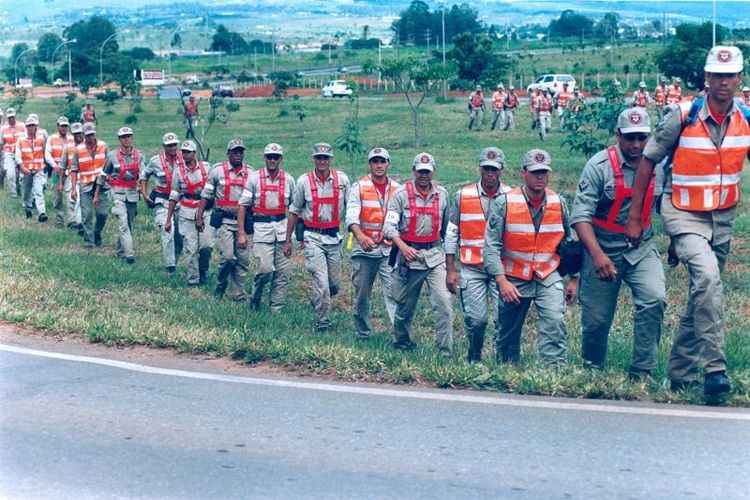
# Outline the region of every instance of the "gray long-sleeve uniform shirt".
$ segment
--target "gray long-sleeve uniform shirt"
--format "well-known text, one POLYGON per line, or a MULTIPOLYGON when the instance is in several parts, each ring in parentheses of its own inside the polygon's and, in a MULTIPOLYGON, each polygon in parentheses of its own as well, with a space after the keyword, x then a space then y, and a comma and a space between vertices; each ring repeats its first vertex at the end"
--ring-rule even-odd
MULTIPOLYGON (((412 216, 409 209, 408 195, 406 187, 402 186, 396 192, 389 202, 384 229, 384 235, 385 239, 391 239, 408 230, 412 216)), ((438 224, 442 226, 447 224, 449 213, 449 196, 447 190, 433 181, 432 188, 425 198, 416 192, 416 207, 432 207, 434 196, 439 196, 439 202, 438 206, 439 218, 438 224)), ((445 256, 442 246, 438 244, 431 249, 419 250, 420 257, 407 264, 410 269, 419 270, 431 269, 445 262, 445 256)), ((416 236, 427 236, 433 233, 432 218, 424 213, 417 217, 416 230, 416 236)), ((443 227, 439 227, 439 234, 444 233, 443 227)))
MULTIPOLYGON (((506 275, 501 258, 503 254, 506 217, 507 197, 502 195, 495 198, 491 205, 489 217, 485 232, 484 267, 487 273, 493 276, 506 275)), ((516 286, 521 296, 528 296, 533 295, 535 282, 548 287, 562 280, 559 272, 555 271, 542 280, 536 277, 532 280, 526 282, 508 275, 508 280, 516 286)), ((538 231, 542 221, 547 202, 546 198, 537 210, 529 203, 527 203, 535 229, 538 231)), ((560 196, 563 223, 565 238, 570 237, 570 219, 567 204, 564 198, 560 196)))
MULTIPOLYGON (((654 233, 651 227, 644 229, 643 238, 643 243, 637 247, 629 247, 623 233, 615 233, 596 226, 592 222, 593 218, 607 220, 610 210, 616 195, 614 174, 609 159, 608 151, 605 149, 595 154, 586 164, 581 174, 573 204, 570 223, 572 225, 581 222, 591 223, 597 240, 603 251, 609 255, 622 255, 633 266, 650 252, 653 246, 652 239, 654 233)), ((638 164, 632 165, 626 161, 619 147, 615 146, 623 174, 623 181, 626 188, 632 187, 638 164)), ((622 225, 626 224, 632 199, 626 197, 617 215, 616 223, 622 225)), ((655 187, 655 196, 658 194, 655 187)), ((658 178, 654 184, 659 183, 658 178)))
MULTIPOLYGON (((207 181, 201 193, 201 197, 208 200, 214 199, 217 204, 213 207, 236 214, 237 209, 229 207, 220 207, 218 202, 225 199, 225 193, 226 181, 223 168, 224 162, 214 164, 209 173, 207 181)), ((229 200, 239 200, 241 196, 248 178, 255 171, 247 166, 248 173, 241 185, 231 185, 229 192, 229 200)), ((235 169, 230 166, 229 171, 229 179, 230 183, 242 179, 241 169, 235 169)), ((236 228, 237 220, 235 219, 224 217, 221 222, 228 225, 231 228, 236 228)))
MULTIPOLYGON (((207 177, 212 168, 208 162, 198 162, 193 169, 186 166, 185 170, 186 180, 179 168, 175 169, 172 179, 172 183, 169 200, 177 202, 178 212, 180 217, 188 220, 195 220, 195 216, 197 208, 190 207, 179 204, 180 200, 188 193, 188 181, 192 184, 200 183, 203 177, 203 173, 201 169, 201 163, 205 171, 207 177)), ((194 194, 197 197, 202 197, 202 188, 197 188, 194 194)))
MULTIPOLYGON (((112 188, 113 198, 134 203, 139 201, 139 192, 137 186, 131 189, 120 187, 112 187, 109 182, 109 177, 118 180, 120 175, 120 169, 121 167, 118 155, 119 149, 107 152, 107 159, 102 174, 97 179, 97 183, 105 189, 112 188)), ((143 170, 145 166, 145 159, 142 153, 140 153, 139 172, 143 170)), ((135 149, 124 156, 125 163, 132 161, 135 149)), ((133 172, 126 172, 126 180, 134 180, 129 177, 133 172)))

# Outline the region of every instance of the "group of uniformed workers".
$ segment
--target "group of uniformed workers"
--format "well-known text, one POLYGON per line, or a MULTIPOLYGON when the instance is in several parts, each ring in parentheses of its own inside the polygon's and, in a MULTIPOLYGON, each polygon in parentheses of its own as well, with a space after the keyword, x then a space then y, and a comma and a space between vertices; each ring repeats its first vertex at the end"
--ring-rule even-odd
POLYGON ((186 253, 188 285, 205 284, 213 246, 221 253, 215 295, 246 301, 245 282, 253 253, 258 264, 250 306, 260 308, 264 287, 270 287, 270 308, 282 310, 290 277, 293 235, 301 220, 300 244, 311 281, 316 333, 331 329, 331 300, 341 289, 342 221, 355 242, 352 253, 353 311, 355 333, 360 339, 372 336, 371 303, 375 279, 379 277, 395 349, 413 350, 412 324, 423 285, 427 286, 435 322, 436 345, 443 355, 453 353, 452 293, 459 295, 468 342, 468 361, 480 362, 489 318, 496 311, 495 357, 498 362, 519 362, 523 324, 532 302, 537 309, 537 351, 543 363, 554 366, 568 362, 564 309, 577 298, 581 306, 583 362, 589 367, 605 367, 608 337, 623 281, 632 290, 634 309, 634 342, 629 374, 635 380, 651 375, 655 367, 665 305, 665 277, 651 222, 654 203, 660 200, 660 214, 678 260, 686 265, 690 276, 688 303, 675 336, 668 367, 672 390, 681 390, 697 382, 702 370, 706 397, 730 391, 724 348, 721 269, 726 261, 740 190, 740 172, 750 149, 750 110, 733 97, 743 70, 742 53, 735 47, 718 46, 710 50, 706 64, 707 95, 670 104, 653 136, 648 113, 639 105, 624 110, 618 117, 616 144, 594 155, 584 167, 571 209, 563 197, 548 187, 553 160, 545 150, 532 149, 521 158, 523 185, 513 188, 500 181, 507 161, 501 149, 489 146, 479 153, 479 179, 459 189, 453 198, 434 179, 438 163, 427 151, 416 155, 412 167, 413 177, 402 185, 389 176, 390 154, 382 147, 373 148, 368 155, 369 172, 352 184, 346 174, 332 168, 333 148, 322 142, 312 146, 313 170, 295 179, 283 170, 283 147, 272 142, 263 149, 264 168, 253 170, 245 163, 245 146, 240 138, 229 141, 226 160, 211 167, 196 158, 196 145, 169 132, 163 136, 163 150, 148 161, 133 144, 133 130, 125 126, 118 131, 119 148, 110 151, 97 137, 94 123, 69 125, 63 116, 54 135, 38 132, 38 117, 32 115, 18 128, 12 108, 2 129, 5 173, 11 197, 16 194, 12 178, 17 163, 23 176, 23 201, 27 216, 35 205, 41 223, 46 220, 43 192, 45 160, 57 176, 57 192, 70 193, 65 203, 56 201, 59 222, 82 223, 86 246, 99 245, 110 202, 118 223, 117 255, 133 263, 132 225, 139 193, 153 210, 160 233, 164 266, 172 274, 181 249, 186 253), (580 271, 565 279, 560 272, 560 247, 575 231, 584 249, 580 271), (154 190, 147 192, 150 177, 156 178, 154 190), (663 175, 655 175, 656 164, 663 164, 663 175))

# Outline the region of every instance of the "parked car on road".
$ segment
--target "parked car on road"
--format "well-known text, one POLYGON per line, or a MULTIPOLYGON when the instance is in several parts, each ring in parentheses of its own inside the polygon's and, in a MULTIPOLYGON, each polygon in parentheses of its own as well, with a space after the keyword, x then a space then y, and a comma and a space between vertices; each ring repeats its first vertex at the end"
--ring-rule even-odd
POLYGON ((212 92, 212 96, 219 97, 234 97, 234 85, 227 83, 220 83, 213 87, 212 92))
POLYGON ((546 88, 553 95, 562 90, 564 82, 568 84, 568 90, 572 92, 576 85, 576 80, 572 75, 566 74, 546 74, 541 76, 533 83, 527 87, 527 91, 530 95, 533 90, 538 89, 542 90, 546 88))
POLYGON ((321 89, 321 93, 322 97, 344 97, 351 96, 353 91, 347 84, 345 80, 331 80, 321 89))

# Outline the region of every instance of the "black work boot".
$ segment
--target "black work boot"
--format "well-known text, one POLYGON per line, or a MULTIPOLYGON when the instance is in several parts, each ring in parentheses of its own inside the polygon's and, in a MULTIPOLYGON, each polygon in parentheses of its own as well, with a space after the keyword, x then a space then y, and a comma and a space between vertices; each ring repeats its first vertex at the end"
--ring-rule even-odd
POLYGON ((223 297, 224 294, 228 285, 228 278, 233 266, 232 263, 224 263, 219 266, 217 277, 217 285, 214 291, 214 297, 218 299, 219 298, 223 297))
POLYGON ((731 384, 729 379, 724 371, 707 373, 704 378, 704 395, 707 397, 715 397, 728 392, 731 390, 731 384))
POLYGON ((210 248, 206 248, 199 251, 199 283, 204 284, 207 282, 212 250, 210 248))
POLYGON ((102 242, 101 233, 106 223, 107 217, 106 215, 97 214, 96 217, 94 232, 94 244, 97 246, 101 246, 102 242))
POLYGON ((469 346, 467 359, 470 363, 477 362, 481 362, 482 353, 484 341, 484 331, 478 332, 479 331, 474 331, 469 334, 469 346))
POLYGON ((265 286, 271 279, 272 273, 262 273, 255 276, 253 293, 250 302, 250 307, 253 309, 258 309, 260 306, 262 298, 263 290, 265 286))

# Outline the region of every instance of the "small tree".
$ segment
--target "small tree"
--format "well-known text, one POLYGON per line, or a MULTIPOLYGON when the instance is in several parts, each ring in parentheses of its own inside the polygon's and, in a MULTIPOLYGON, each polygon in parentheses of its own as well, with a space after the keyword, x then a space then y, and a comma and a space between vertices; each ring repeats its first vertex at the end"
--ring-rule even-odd
POLYGON ((21 113, 27 99, 28 91, 26 88, 15 87, 11 89, 12 97, 8 107, 14 107, 18 115, 21 113))
POLYGON ((77 100, 77 94, 73 92, 68 92, 65 96, 64 101, 58 111, 58 115, 67 117, 71 123, 78 121, 80 118, 82 104, 77 100))
POLYGON ((96 97, 99 100, 103 101, 107 110, 106 113, 111 115, 112 111, 112 107, 117 100, 121 99, 121 95, 117 92, 111 89, 107 89, 105 92, 97 94, 96 97))
POLYGON ((269 79, 274 83, 274 89, 272 95, 277 99, 282 99, 286 97, 288 89, 296 83, 296 75, 290 72, 274 72, 269 74, 269 79))
POLYGON ((350 106, 349 115, 343 125, 342 133, 335 141, 336 148, 345 152, 351 163, 352 170, 354 170, 357 160, 363 155, 366 150, 366 145, 361 141, 362 129, 359 118, 359 89, 357 83, 351 80, 346 83, 352 89, 352 93, 349 97, 350 106))
POLYGON ((432 61, 426 62, 414 57, 384 61, 380 69, 385 77, 393 80, 399 92, 403 94, 410 108, 416 147, 420 147, 423 139, 420 117, 420 107, 428 95, 439 87, 439 81, 445 76, 442 72, 442 66, 438 63, 432 61))
POLYGON ((604 101, 584 104, 580 109, 573 113, 566 110, 565 129, 568 133, 562 140, 562 144, 566 146, 571 150, 581 152, 588 157, 603 149, 610 144, 615 133, 617 118, 626 106, 623 89, 616 83, 608 82, 602 86, 604 101))

